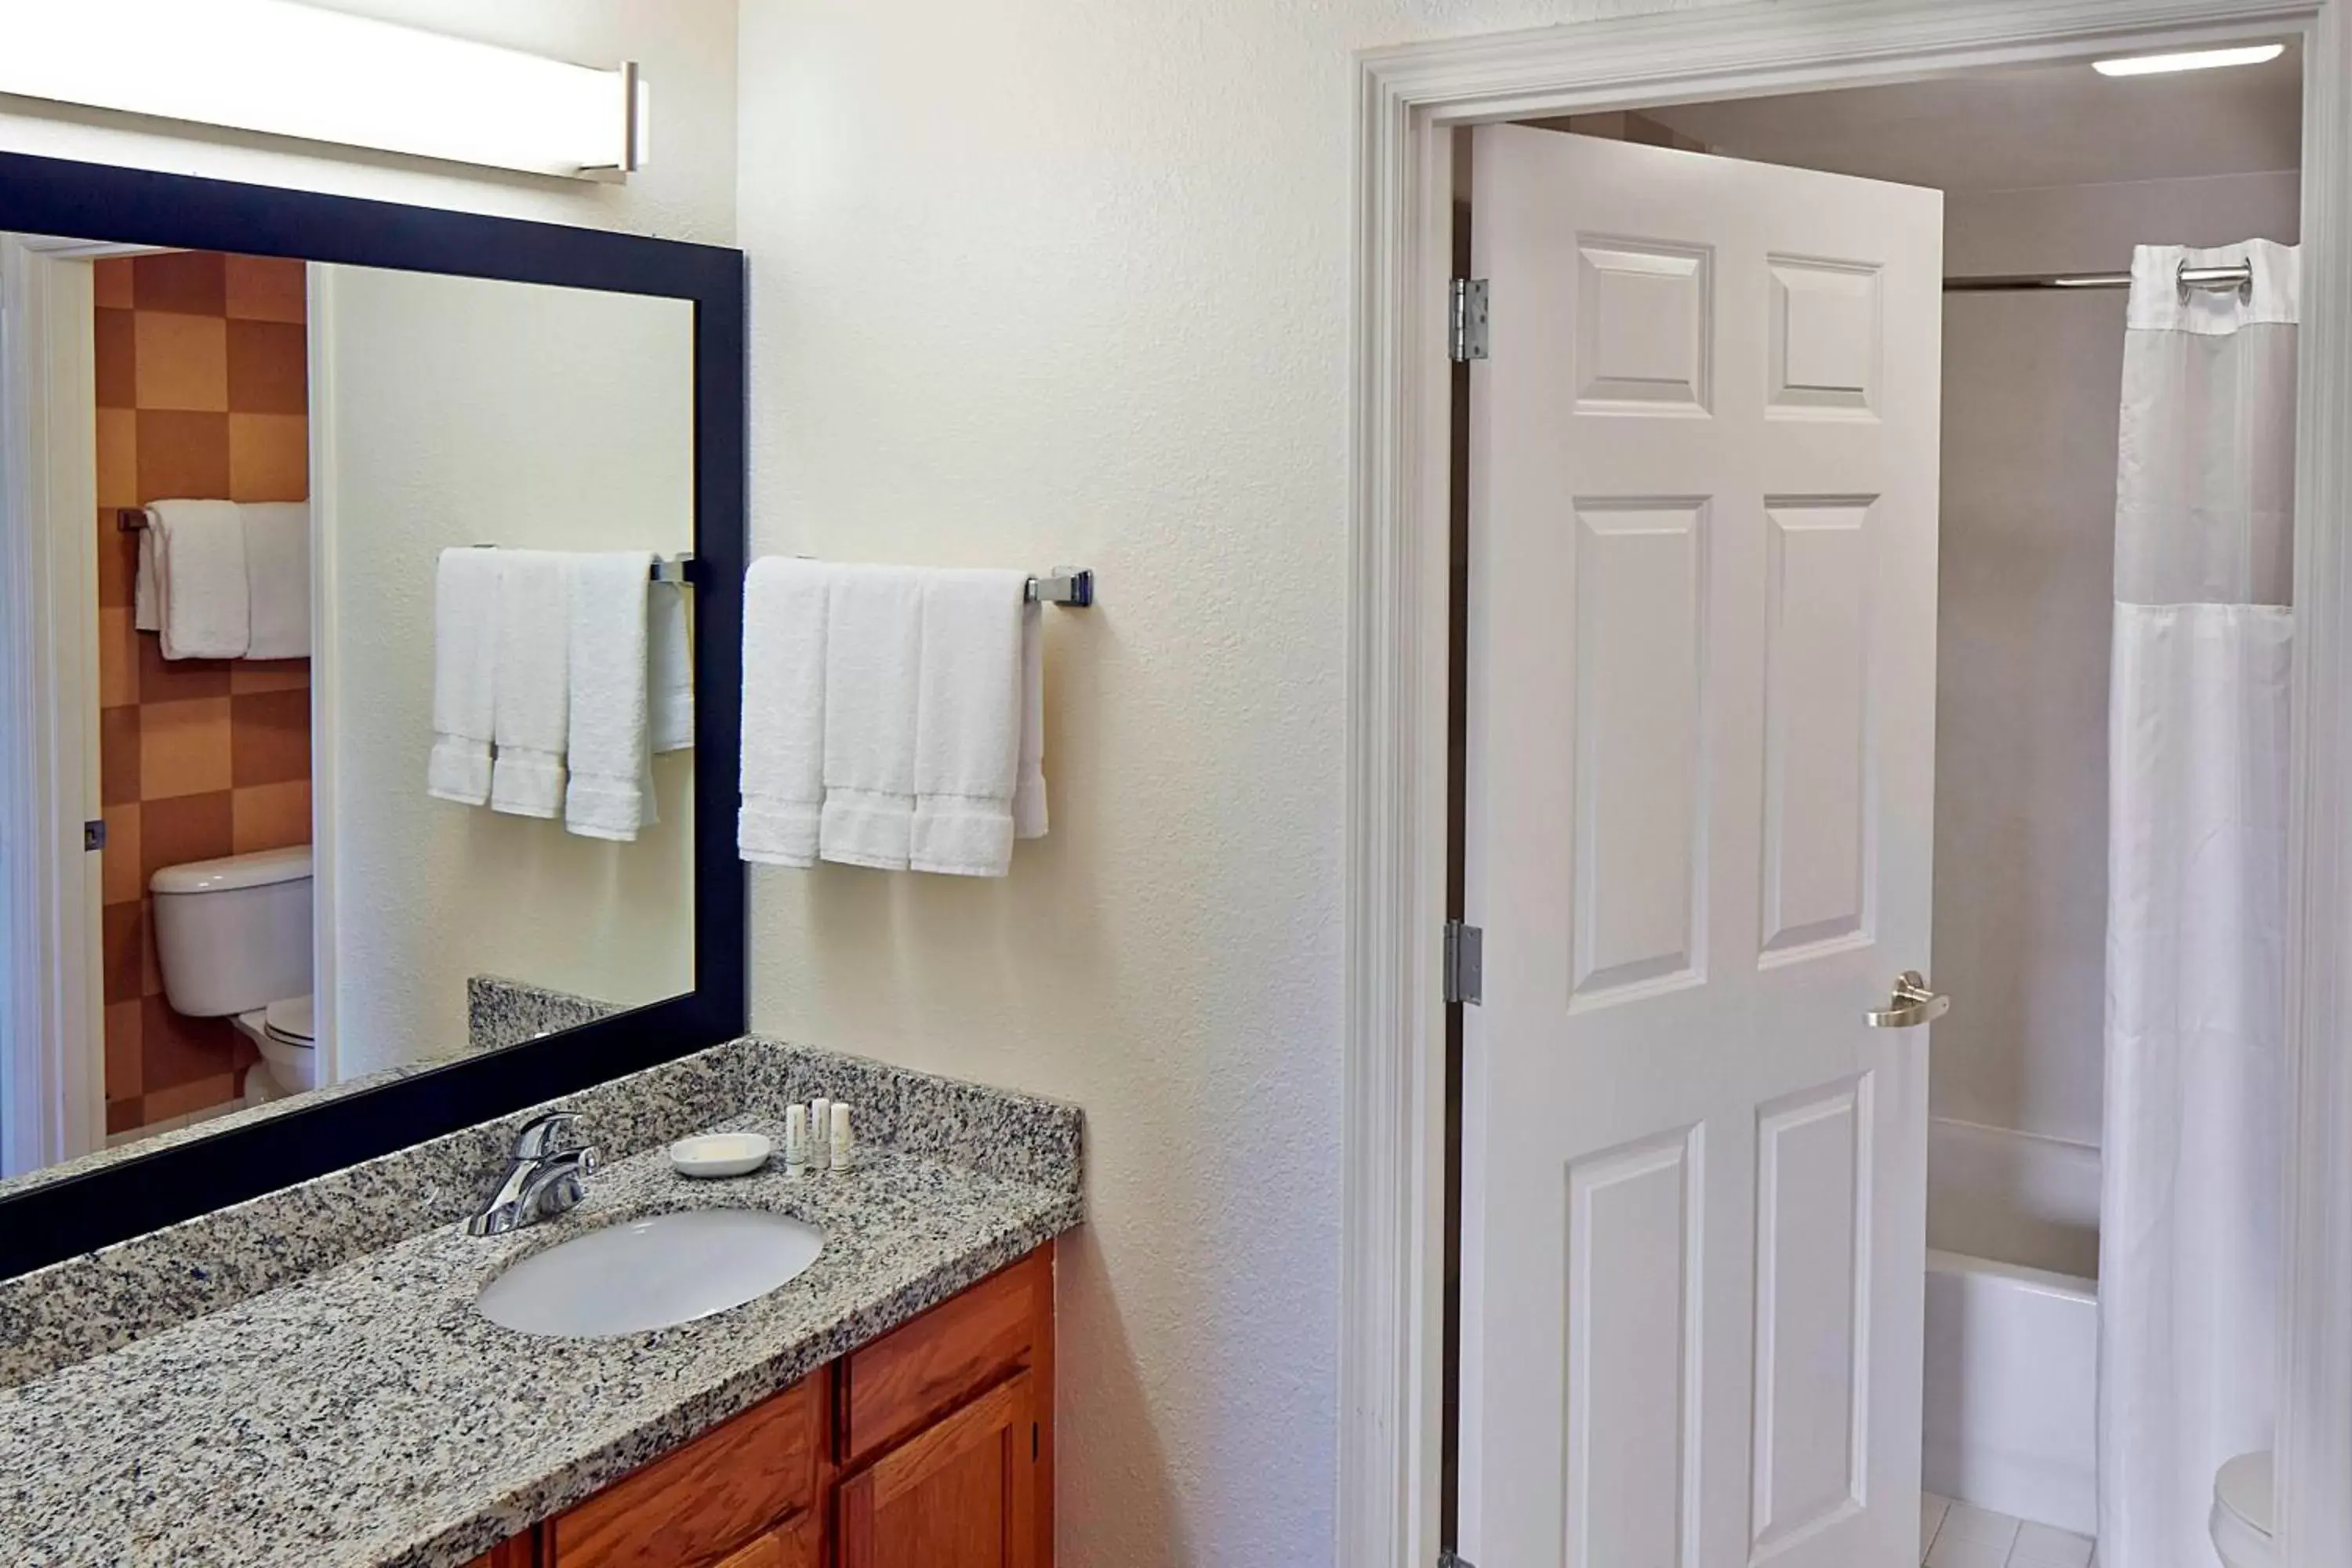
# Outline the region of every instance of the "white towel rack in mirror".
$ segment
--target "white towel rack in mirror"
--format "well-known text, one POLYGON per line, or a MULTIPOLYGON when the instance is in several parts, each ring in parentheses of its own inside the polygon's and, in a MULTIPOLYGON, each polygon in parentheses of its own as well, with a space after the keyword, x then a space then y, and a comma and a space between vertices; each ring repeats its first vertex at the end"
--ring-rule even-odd
MULTIPOLYGON (((694 557, 690 552, 673 556, 656 555, 650 566, 650 581, 689 585, 695 581, 694 557)), ((150 519, 147 508, 124 507, 117 509, 117 528, 121 532, 134 532, 147 529, 150 519)), ((493 549, 498 547, 490 544, 477 544, 474 548, 493 549)))

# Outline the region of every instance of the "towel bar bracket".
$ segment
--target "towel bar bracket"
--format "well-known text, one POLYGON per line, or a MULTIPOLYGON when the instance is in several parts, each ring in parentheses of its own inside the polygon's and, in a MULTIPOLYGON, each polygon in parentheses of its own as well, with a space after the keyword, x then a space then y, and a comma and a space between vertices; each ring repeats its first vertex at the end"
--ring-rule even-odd
POLYGON ((1075 608, 1089 607, 1094 602, 1094 579, 1090 569, 1056 565, 1046 576, 1031 578, 1027 583, 1024 597, 1029 603, 1050 604, 1075 608))

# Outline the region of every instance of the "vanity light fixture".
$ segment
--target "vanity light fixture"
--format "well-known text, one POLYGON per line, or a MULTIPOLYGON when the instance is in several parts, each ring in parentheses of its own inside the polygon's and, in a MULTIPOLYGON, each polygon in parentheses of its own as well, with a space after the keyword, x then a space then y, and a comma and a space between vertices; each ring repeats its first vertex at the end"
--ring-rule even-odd
POLYGON ((0 0, 0 93, 497 168, 584 178, 624 176, 645 162, 648 94, 634 63, 602 69, 284 0, 0 0))
POLYGON ((2284 44, 2272 44, 2095 60, 2094 69, 2105 76, 2117 77, 2160 74, 2268 62, 2284 53, 2284 44))

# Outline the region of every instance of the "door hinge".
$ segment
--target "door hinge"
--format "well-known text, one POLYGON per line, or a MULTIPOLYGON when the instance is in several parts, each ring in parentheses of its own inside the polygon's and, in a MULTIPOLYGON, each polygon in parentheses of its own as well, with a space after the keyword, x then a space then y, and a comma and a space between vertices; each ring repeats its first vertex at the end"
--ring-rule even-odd
POLYGON ((1444 930, 1444 1002, 1482 1005, 1483 963, 1483 929, 1457 921, 1448 921, 1444 930))
POLYGON ((1040 1457, 1040 1424, 1033 1421, 1032 1429, 1032 1458, 1034 1463, 1040 1457))
POLYGON ((91 819, 85 822, 83 829, 84 840, 85 852, 105 849, 107 841, 106 825, 102 819, 91 819))
POLYGON ((1437 1557, 1437 1568, 1475 1568, 1474 1564, 1452 1549, 1442 1549, 1437 1557))
POLYGON ((1451 358, 1457 363, 1489 358, 1489 283, 1486 279, 1454 279, 1451 283, 1450 346, 1451 358))

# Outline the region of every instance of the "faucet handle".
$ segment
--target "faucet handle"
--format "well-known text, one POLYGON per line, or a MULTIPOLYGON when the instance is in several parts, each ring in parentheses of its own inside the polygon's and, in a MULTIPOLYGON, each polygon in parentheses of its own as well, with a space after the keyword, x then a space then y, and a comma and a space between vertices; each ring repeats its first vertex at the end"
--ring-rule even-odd
POLYGON ((600 1168, 597 1150, 588 1147, 551 1155, 524 1191, 519 1205, 525 1211, 526 1222, 555 1217, 580 1205, 586 1196, 586 1179, 600 1168))
POLYGON ((579 1147, 579 1114, 567 1111, 558 1111, 538 1118, 525 1126, 517 1136, 512 1156, 518 1161, 534 1161, 579 1147))

